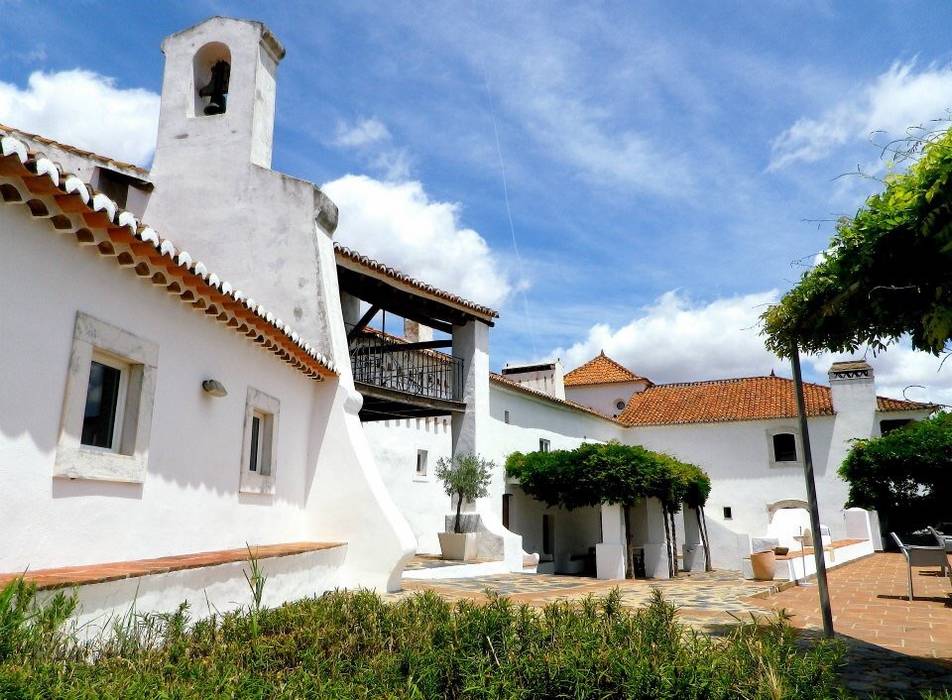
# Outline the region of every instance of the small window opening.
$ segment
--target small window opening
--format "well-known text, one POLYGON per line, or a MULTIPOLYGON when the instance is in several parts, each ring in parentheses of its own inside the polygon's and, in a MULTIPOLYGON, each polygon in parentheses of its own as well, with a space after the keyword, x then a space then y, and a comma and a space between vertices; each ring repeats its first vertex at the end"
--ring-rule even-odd
POLYGON ((428 466, 428 451, 421 449, 417 450, 416 467, 416 475, 419 477, 423 477, 427 476, 428 466))
POLYGON ((271 466, 270 462, 273 420, 269 414, 255 410, 252 415, 248 470, 252 472, 256 472, 263 476, 268 476, 271 472, 271 466))
POLYGON ((539 451, 546 453, 550 451, 550 440, 541 438, 539 440, 539 451))
POLYGON ((797 453, 795 436, 791 433, 780 433, 772 436, 774 455, 774 461, 779 462, 793 462, 797 461, 797 453))
POLYGON ((127 382, 127 368, 117 362, 96 354, 91 363, 89 376, 81 437, 81 444, 118 452, 121 438, 121 429, 127 382))
POLYGON ((618 411, 622 411, 625 407, 626 405, 625 401, 621 400, 617 400, 615 406, 618 411))
POLYGON ((505 409, 504 414, 504 422, 507 424, 511 423, 510 422, 510 411, 505 409))
POLYGON ((886 419, 880 421, 880 429, 881 435, 885 435, 896 430, 898 430, 904 427, 913 421, 909 419, 886 419))
POLYGON ((730 507, 723 507, 723 519, 726 520, 732 520, 732 508, 730 507))

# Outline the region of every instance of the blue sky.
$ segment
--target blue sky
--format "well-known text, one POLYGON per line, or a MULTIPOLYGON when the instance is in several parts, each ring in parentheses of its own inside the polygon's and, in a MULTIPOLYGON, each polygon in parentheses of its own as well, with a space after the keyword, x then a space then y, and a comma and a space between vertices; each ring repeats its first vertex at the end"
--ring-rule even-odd
MULTIPOLYGON (((658 382, 787 371, 762 349, 755 324, 757 313, 795 280, 830 238, 830 224, 816 221, 854 212, 877 182, 856 177, 834 178, 857 167, 881 175, 885 166, 869 133, 880 128, 898 135, 907 126, 942 117, 952 105, 952 49, 947 40, 952 4, 944 2, 837 2, 683 3, 377 3, 31 3, 0 0, 6 35, 0 49, 0 121, 147 162, 152 121, 124 116, 123 105, 148 116, 162 85, 161 38, 216 13, 263 20, 288 48, 279 77, 274 168, 326 185, 341 208, 340 240, 432 282, 497 306, 503 315, 492 337, 493 365, 558 356, 571 367, 602 349, 658 382), (103 98, 81 99, 83 89, 103 98), (39 70, 47 83, 29 79, 39 70)), ((952 402, 952 371, 901 346, 874 361, 881 385, 894 394, 915 383, 908 396, 952 402)), ((821 378, 830 357, 809 361, 809 374, 821 378)))

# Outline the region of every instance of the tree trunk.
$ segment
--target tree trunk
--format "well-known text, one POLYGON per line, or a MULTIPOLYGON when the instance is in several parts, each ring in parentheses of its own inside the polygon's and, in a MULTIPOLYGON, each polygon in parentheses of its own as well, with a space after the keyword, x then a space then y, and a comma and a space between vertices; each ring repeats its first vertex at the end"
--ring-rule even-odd
POLYGON ((635 578, 635 575, 632 556, 632 534, 630 524, 631 520, 630 515, 630 507, 627 503, 623 508, 625 531, 625 578, 635 578))
POLYGON ((703 506, 699 506, 696 510, 696 516, 698 520, 698 524, 705 556, 705 571, 712 571, 710 552, 710 548, 708 538, 706 526, 706 518, 704 512, 703 506))
POLYGON ((455 524, 454 529, 455 533, 460 534, 461 532, 461 509, 463 501, 463 496, 461 492, 458 496, 458 500, 456 512, 455 524))
POLYGON ((666 550, 668 563, 669 579, 674 577, 672 557, 671 554, 671 541, 668 514, 668 509, 666 504, 662 503, 666 550))
POLYGON ((672 546, 671 556, 673 575, 675 576, 679 573, 678 556, 678 548, 676 530, 676 524, 674 516, 675 513, 673 509, 669 511, 671 523, 672 546))

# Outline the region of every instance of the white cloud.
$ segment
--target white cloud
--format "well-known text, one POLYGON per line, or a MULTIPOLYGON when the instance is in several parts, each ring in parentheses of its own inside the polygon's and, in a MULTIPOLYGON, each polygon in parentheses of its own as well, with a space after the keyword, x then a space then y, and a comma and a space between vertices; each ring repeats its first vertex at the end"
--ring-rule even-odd
POLYGON ((573 368, 590 359, 602 350, 614 359, 658 383, 767 374, 772 369, 782 369, 785 364, 766 350, 757 325, 758 318, 767 305, 778 300, 778 291, 771 291, 724 298, 707 303, 696 303, 678 291, 666 292, 627 324, 615 330, 603 323, 591 327, 586 338, 566 349, 557 349, 552 355, 560 357, 567 368, 573 368))
POLYGON ((818 118, 802 117, 772 142, 772 157, 767 170, 776 170, 797 162, 815 162, 827 156, 835 149, 848 143, 868 139, 873 131, 886 131, 888 136, 876 139, 877 144, 889 137, 903 137, 909 127, 927 125, 930 120, 946 117, 952 104, 952 67, 931 65, 917 72, 914 61, 907 63, 895 63, 871 83, 843 99, 818 118))
POLYGON ((85 70, 75 69, 51 73, 37 71, 31 74, 25 90, 12 83, 0 82, 0 121, 9 125, 112 157, 139 164, 147 164, 154 151, 159 109, 159 95, 144 89, 117 87, 114 79, 85 70))
POLYGON ((391 135, 385 124, 375 118, 365 118, 351 124, 341 120, 337 125, 334 144, 341 147, 356 148, 364 147, 377 142, 390 140, 391 135))
POLYGON ((500 260, 480 234, 460 224, 460 204, 431 200, 420 182, 383 182, 364 175, 347 175, 321 186, 342 211, 336 238, 342 243, 430 284, 480 303, 498 307, 511 293, 512 285, 500 260))
POLYGON ((393 146, 391 133, 385 124, 376 118, 362 118, 351 124, 342 120, 338 121, 334 142, 336 147, 357 150, 361 155, 363 160, 371 169, 382 174, 386 180, 394 182, 409 180, 411 159, 406 149, 393 146))
MULTIPOLYGON (((557 348, 550 357, 561 357, 567 370, 580 365, 601 351, 638 373, 658 383, 762 375, 774 370, 781 376, 790 376, 790 364, 765 350, 757 319, 767 305, 778 300, 777 290, 717 299, 708 303, 695 303, 677 290, 665 293, 627 324, 616 329, 600 323, 591 327, 586 338, 566 349, 557 348)), ((952 361, 939 370, 942 359, 912 349, 907 340, 874 357, 866 358, 874 368, 878 395, 952 405, 952 361)), ((825 384, 832 361, 864 356, 859 352, 851 356, 826 353, 802 358, 805 372, 811 369, 816 381, 825 384)))

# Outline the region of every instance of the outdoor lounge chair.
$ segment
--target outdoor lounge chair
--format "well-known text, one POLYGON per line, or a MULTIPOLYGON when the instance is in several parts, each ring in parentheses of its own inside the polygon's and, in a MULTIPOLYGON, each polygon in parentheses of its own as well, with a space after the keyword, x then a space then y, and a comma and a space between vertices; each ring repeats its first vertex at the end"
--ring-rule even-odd
POLYGON ((946 534, 930 526, 928 529, 936 539, 939 545, 944 546, 947 554, 952 552, 952 534, 946 534))
POLYGON ((948 572, 950 566, 944 545, 934 546, 904 545, 894 531, 891 536, 906 558, 908 569, 908 576, 909 600, 912 601, 914 597, 913 590, 913 581, 912 566, 934 566, 939 567, 945 576, 948 572))

